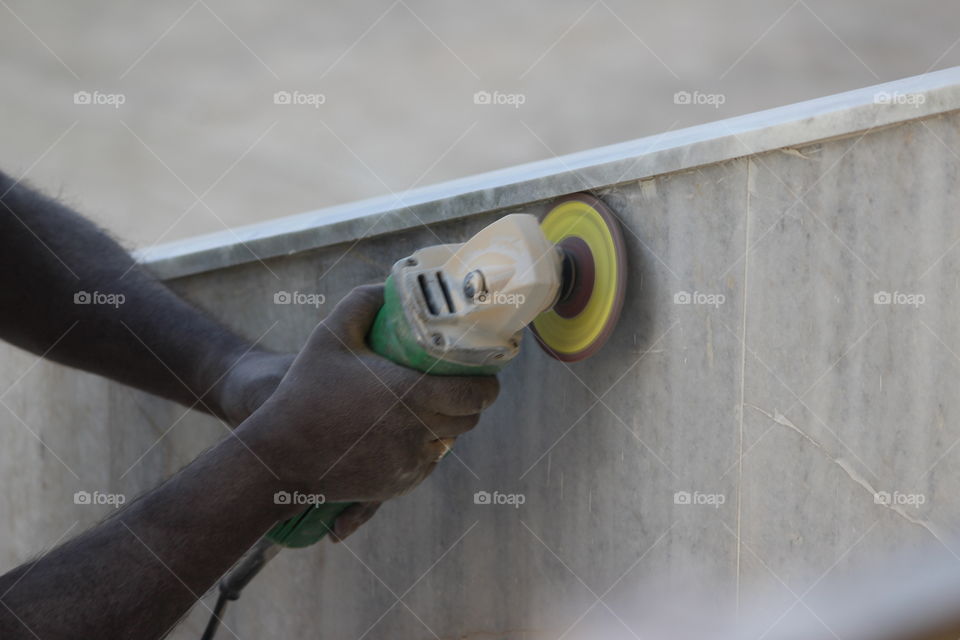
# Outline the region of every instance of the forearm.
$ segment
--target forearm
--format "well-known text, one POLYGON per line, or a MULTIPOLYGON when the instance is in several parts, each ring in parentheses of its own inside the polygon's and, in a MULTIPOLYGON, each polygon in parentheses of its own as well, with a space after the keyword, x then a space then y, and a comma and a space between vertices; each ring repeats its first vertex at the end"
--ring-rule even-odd
POLYGON ((234 362, 249 348, 247 342, 180 298, 134 263, 130 255, 95 225, 58 202, 33 191, 0 172, 0 338, 64 364, 86 369, 174 400, 217 413, 215 385, 234 362))
MULTIPOLYGON (((92 530, 43 557, 0 578, 0 637, 59 639, 68 637, 147 638, 162 636, 236 559, 275 523, 300 513, 302 505, 275 505, 276 491, 314 494, 332 502, 380 502, 408 492, 430 473, 453 439, 477 425, 478 413, 493 403, 498 387, 495 377, 426 376, 376 356, 364 340, 383 303, 383 287, 361 287, 352 292, 317 326, 274 392, 239 428, 168 482, 92 530)), ((333 529, 339 538, 349 534, 376 510, 373 504, 348 515, 340 515, 333 529)))
POLYGON ((232 435, 161 486, 91 530, 37 560, 0 577, 0 638, 157 638, 165 634, 215 582, 274 522, 288 515, 274 504, 273 493, 281 487, 275 477, 232 435))

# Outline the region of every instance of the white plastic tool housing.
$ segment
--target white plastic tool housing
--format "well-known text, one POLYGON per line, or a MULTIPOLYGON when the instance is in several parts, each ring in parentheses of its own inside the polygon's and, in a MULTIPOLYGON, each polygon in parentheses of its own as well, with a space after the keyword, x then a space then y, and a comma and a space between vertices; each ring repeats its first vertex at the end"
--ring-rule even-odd
POLYGON ((522 329, 541 313, 553 305, 560 291, 562 259, 556 247, 546 239, 535 216, 527 214, 510 214, 487 226, 465 243, 427 247, 396 263, 393 269, 393 275, 407 319, 419 344, 435 358, 467 365, 501 364, 516 356, 519 351, 522 329))

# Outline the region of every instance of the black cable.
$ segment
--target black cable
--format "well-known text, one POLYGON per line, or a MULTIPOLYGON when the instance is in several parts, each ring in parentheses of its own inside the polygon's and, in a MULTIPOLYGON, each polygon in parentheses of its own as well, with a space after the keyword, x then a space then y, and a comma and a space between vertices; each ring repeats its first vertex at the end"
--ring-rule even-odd
POLYGON ((229 600, 238 600, 243 589, 259 572, 265 565, 281 549, 265 538, 263 538, 255 544, 244 558, 220 581, 219 586, 220 593, 205 631, 201 640, 212 640, 220 624, 223 611, 224 611, 229 600))
POLYGON ((211 615, 210 619, 201 639, 202 640, 212 640, 218 628, 223 613, 229 600, 226 593, 221 591, 211 615))

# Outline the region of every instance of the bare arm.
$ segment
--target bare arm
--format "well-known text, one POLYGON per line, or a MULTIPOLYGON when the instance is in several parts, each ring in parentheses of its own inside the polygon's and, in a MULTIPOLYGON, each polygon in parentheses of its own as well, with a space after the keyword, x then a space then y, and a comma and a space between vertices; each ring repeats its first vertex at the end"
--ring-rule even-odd
POLYGON ((91 371, 216 415, 237 424, 262 403, 277 385, 293 355, 271 353, 248 342, 180 298, 136 264, 130 255, 98 227, 67 207, 0 173, 0 338, 61 363, 91 371))
POLYGON ((479 413, 493 402, 498 390, 496 378, 431 377, 390 363, 367 349, 364 338, 382 302, 382 287, 357 288, 315 330, 273 395, 231 434, 168 481, 96 527, 40 559, 0 576, 0 638, 160 638, 244 551, 276 521, 293 515, 302 507, 276 504, 273 495, 279 490, 323 495, 325 501, 375 503, 412 490, 433 470, 446 448, 436 439, 457 437, 477 424, 479 413))
POLYGON ((81 367, 187 404, 201 395, 209 412, 244 419, 236 430, 169 480, 97 526, 46 555, 0 576, 0 638, 156 638, 164 636, 198 599, 275 522, 295 514, 273 501, 276 491, 319 493, 330 502, 360 502, 338 518, 334 533, 345 537, 365 520, 379 502, 411 490, 432 471, 447 446, 437 439, 451 439, 471 429, 498 392, 495 378, 434 378, 390 363, 368 350, 364 338, 382 302, 382 287, 362 287, 343 300, 316 329, 297 357, 266 353, 240 356, 250 345, 182 301, 135 267, 123 251, 92 225, 64 207, 6 180, 0 195, 0 337, 69 365, 81 367), (74 305, 74 293, 93 290, 126 296, 120 306, 74 305))
POLYGON ((157 638, 166 634, 218 577, 284 513, 272 502, 272 491, 282 486, 236 438, 229 438, 208 451, 167 482, 107 520, 34 562, 28 562, 0 578, 0 637, 57 639, 76 638, 157 638))

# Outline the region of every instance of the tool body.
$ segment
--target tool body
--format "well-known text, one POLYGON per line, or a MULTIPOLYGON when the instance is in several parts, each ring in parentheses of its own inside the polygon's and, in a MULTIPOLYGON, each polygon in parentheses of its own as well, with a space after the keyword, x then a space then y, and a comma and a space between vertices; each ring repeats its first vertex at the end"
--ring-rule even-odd
MULTIPOLYGON (((601 200, 587 194, 577 194, 560 199, 541 221, 531 214, 513 214, 500 218, 463 243, 427 247, 396 263, 385 283, 384 302, 366 338, 372 350, 398 364, 432 375, 494 375, 519 354, 523 329, 530 324, 539 344, 551 356, 570 363, 596 354, 609 337, 619 317, 624 297, 627 270, 625 246, 617 219, 601 200)), ((312 545, 330 532, 337 516, 352 503, 317 504, 271 529, 263 540, 282 547, 298 548, 312 545)), ((241 578, 221 581, 221 598, 234 600, 240 594, 236 584, 245 584, 262 565, 262 547, 234 570, 241 578)))
MULTIPOLYGON (((552 356, 565 361, 582 360, 600 349, 618 320, 625 289, 626 264, 623 240, 616 218, 599 199, 583 194, 562 199, 540 222, 531 214, 510 214, 494 222, 464 243, 429 246, 396 263, 385 284, 384 303, 370 330, 367 341, 374 351, 394 362, 433 375, 494 375, 519 353, 523 328, 532 323, 539 344, 552 356)), ((316 543, 330 531, 336 518, 350 503, 319 504, 274 527, 267 535, 272 542, 295 549, 316 543)))

